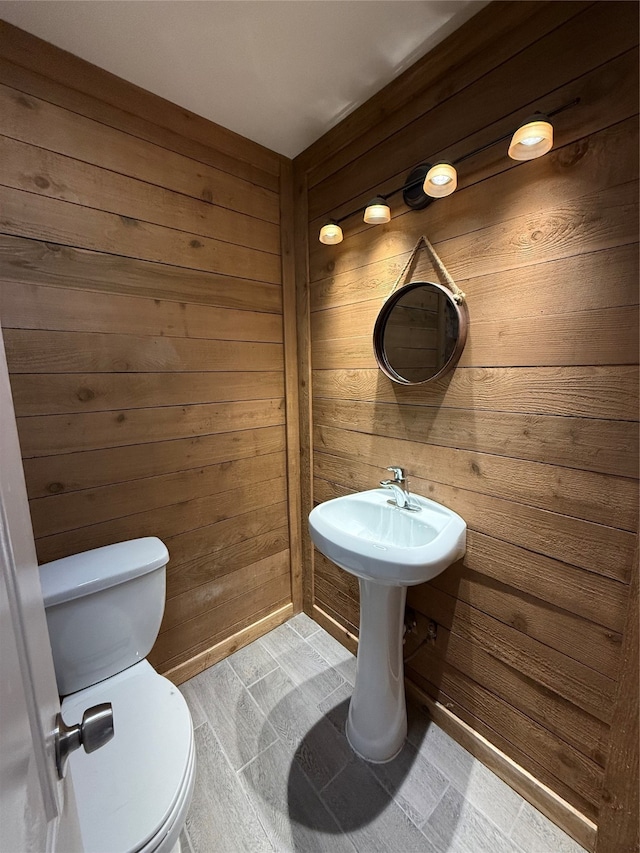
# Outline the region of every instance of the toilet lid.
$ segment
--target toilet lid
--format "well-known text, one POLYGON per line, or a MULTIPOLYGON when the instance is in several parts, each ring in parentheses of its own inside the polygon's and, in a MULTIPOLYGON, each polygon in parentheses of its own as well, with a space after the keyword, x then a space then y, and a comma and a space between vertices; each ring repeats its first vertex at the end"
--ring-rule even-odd
POLYGON ((170 682, 158 674, 145 660, 108 679, 65 698, 62 704, 62 716, 67 725, 79 723, 86 708, 104 702, 112 702, 115 734, 108 744, 88 755, 80 748, 69 758, 84 847, 92 853, 131 853, 140 849, 164 826, 188 779, 193 736, 190 712, 179 690, 170 682))

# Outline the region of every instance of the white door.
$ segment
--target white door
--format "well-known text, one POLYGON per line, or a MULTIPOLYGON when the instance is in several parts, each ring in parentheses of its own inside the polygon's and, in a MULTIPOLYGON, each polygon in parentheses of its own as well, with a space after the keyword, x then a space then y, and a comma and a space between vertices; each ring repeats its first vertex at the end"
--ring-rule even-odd
MULTIPOLYGON (((60 709, 38 573, 36 556, 1 329, 0 330, 0 571, 0 853, 83 853, 69 768, 62 782, 57 777, 53 736, 56 715, 60 709)), ((65 720, 69 725, 79 721, 65 720)))

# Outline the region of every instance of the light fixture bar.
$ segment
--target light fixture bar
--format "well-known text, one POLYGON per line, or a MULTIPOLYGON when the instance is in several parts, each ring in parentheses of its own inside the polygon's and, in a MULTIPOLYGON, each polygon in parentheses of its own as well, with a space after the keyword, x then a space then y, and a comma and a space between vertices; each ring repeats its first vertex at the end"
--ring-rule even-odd
MULTIPOLYGON (((501 142, 511 139, 513 135, 513 130, 449 162, 455 166, 479 154, 501 142)), ((411 189, 417 186, 422 186, 424 179, 424 175, 418 179, 410 182, 406 182, 402 185, 392 190, 385 194, 380 193, 376 194, 378 198, 385 201, 401 192, 411 189)), ((546 117, 551 118, 579 104, 581 99, 578 97, 573 100, 551 111, 544 113, 546 117)), ((358 214, 363 214, 369 205, 366 205, 350 211, 341 217, 330 220, 338 225, 347 219, 358 214)))

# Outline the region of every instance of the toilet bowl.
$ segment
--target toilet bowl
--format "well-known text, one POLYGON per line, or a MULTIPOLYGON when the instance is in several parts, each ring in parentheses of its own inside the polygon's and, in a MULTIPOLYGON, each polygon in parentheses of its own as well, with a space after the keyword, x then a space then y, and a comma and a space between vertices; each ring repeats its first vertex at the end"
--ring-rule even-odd
POLYGON ((91 755, 79 749, 69 756, 83 843, 87 853, 180 853, 179 837, 187 815, 195 780, 195 747, 190 712, 178 688, 156 672, 146 658, 158 633, 164 607, 167 549, 159 539, 152 537, 124 542, 58 560, 39 568, 63 718, 68 725, 78 722, 87 708, 109 701, 113 709, 114 738, 91 755))

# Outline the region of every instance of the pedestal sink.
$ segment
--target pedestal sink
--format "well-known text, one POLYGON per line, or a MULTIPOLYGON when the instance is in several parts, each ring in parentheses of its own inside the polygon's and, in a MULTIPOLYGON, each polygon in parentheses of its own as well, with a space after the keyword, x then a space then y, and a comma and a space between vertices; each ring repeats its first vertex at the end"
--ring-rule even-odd
POLYGON ((413 505, 419 505, 419 512, 399 507, 389 500, 389 491, 382 488, 343 496, 320 504, 309 514, 309 530, 315 546, 339 567, 360 578, 360 631, 356 683, 350 705, 346 731, 347 739, 355 752, 367 761, 384 762, 393 759, 401 749, 406 736, 407 724, 403 674, 402 644, 404 611, 407 586, 422 583, 434 577, 464 555, 466 544, 466 523, 458 514, 433 501, 417 495, 411 495, 413 505))

